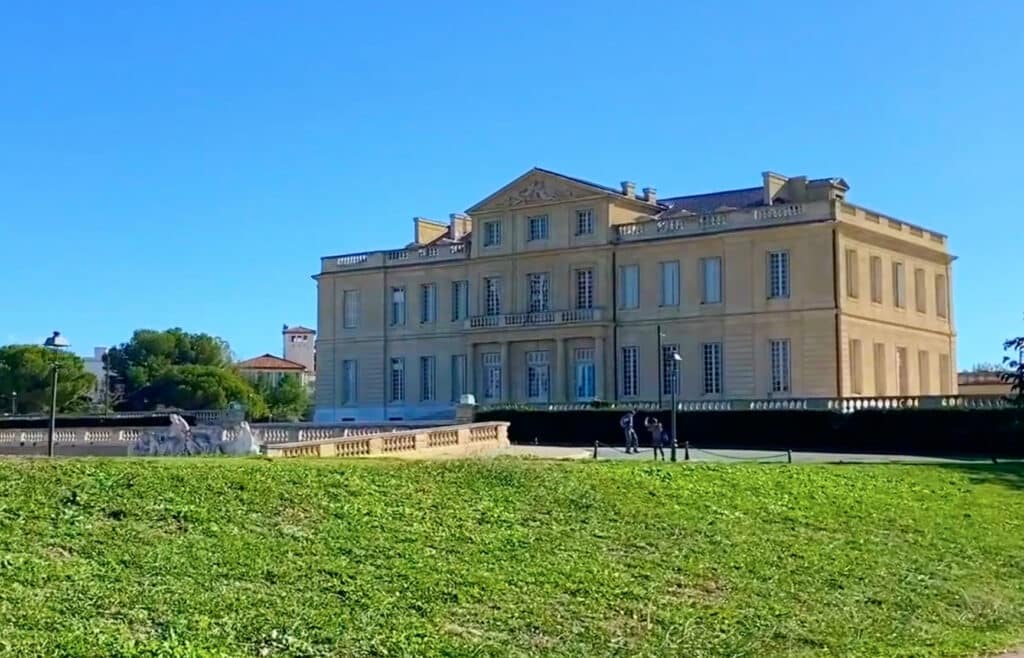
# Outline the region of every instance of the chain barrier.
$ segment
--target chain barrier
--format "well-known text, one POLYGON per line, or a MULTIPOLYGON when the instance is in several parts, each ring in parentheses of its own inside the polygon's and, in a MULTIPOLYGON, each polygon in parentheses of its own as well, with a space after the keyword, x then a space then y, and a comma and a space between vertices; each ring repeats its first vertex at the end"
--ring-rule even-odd
POLYGON ((709 450, 690 447, 691 452, 698 452, 713 456, 722 459, 740 461, 758 461, 775 459, 780 458, 786 458, 791 462, 791 453, 787 452, 775 453, 750 457, 745 457, 729 455, 724 454, 709 450))

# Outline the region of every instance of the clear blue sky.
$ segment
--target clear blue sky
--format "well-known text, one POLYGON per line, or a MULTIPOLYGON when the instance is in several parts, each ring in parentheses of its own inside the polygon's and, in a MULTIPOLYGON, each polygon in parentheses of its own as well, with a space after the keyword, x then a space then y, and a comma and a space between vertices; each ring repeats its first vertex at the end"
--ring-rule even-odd
POLYGON ((279 349, 282 323, 316 325, 314 273, 322 255, 404 245, 411 237, 411 216, 443 217, 469 206, 534 165, 613 185, 626 178, 667 195, 757 185, 762 171, 847 178, 852 201, 948 234, 955 254, 954 296, 960 366, 1002 358, 1001 340, 1024 331, 1024 259, 1020 255, 1024 80, 1024 2, 839 3, 567 3, 387 2, 96 2, 6 3, 0 19, 0 342, 40 340, 53 329, 63 330, 79 352, 124 341, 133 329, 179 327, 224 336, 241 358, 279 349))

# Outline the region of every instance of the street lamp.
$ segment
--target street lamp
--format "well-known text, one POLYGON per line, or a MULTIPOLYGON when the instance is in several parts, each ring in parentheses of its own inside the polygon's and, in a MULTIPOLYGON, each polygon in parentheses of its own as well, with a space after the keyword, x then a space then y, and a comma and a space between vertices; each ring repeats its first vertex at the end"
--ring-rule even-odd
MULTIPOLYGON (((57 404, 57 389, 58 381, 59 363, 55 356, 52 365, 52 383, 50 417, 50 422, 47 447, 48 455, 51 459, 54 455, 54 439, 56 422, 57 404)), ((52 350, 58 352, 70 347, 69 341, 61 335, 59 331, 54 331, 52 336, 48 337, 43 343, 44 347, 52 350)))
POLYGON ((679 363, 683 360, 677 349, 672 351, 671 403, 671 434, 672 438, 671 449, 671 462, 677 462, 677 440, 676 397, 678 382, 679 363))
POLYGON ((17 392, 12 390, 11 397, 11 414, 16 416, 17 412, 17 392))

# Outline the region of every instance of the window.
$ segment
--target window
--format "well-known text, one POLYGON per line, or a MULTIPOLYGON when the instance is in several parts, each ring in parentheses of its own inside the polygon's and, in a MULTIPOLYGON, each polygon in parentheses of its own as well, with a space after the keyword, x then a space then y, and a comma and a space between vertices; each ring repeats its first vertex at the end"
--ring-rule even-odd
POLYGON ((636 397, 639 393, 638 360, 638 347, 634 346, 627 346, 622 348, 622 370, 623 374, 622 383, 622 393, 624 397, 636 397))
POLYGON ((935 277, 935 287, 936 313, 939 318, 948 318, 948 293, 945 274, 937 274, 935 277))
POLYGON ((463 395, 467 393, 467 360, 466 355, 452 355, 451 360, 451 398, 452 402, 458 403, 463 395))
POLYGON ((924 313, 927 311, 926 300, 927 295, 925 271, 920 268, 916 268, 914 272, 915 302, 915 307, 917 312, 924 313))
POLYGON ((420 357, 420 401, 432 401, 436 399, 436 359, 432 356, 420 357))
POLYGON ((493 220, 484 222, 484 226, 483 247, 492 247, 499 246, 502 241, 502 226, 500 220, 493 220))
POLYGON ((949 395, 952 391, 952 378, 950 362, 950 358, 948 354, 939 354, 940 395, 949 395))
POLYGON ((863 394, 862 345, 860 340, 852 338, 849 342, 850 384, 851 393, 858 395, 863 394))
POLYGON ((702 345, 703 369, 703 391, 705 395, 714 395, 722 393, 722 355, 720 343, 707 343, 702 345))
POLYGON ((529 312, 539 312, 549 310, 549 275, 545 273, 528 274, 529 296, 529 312))
POLYGON ((576 234, 577 236, 593 234, 595 226, 594 219, 594 214, 592 209, 581 209, 576 211, 576 234))
POLYGON ((405 399, 405 358, 392 358, 391 363, 390 398, 392 402, 403 402, 405 399))
POLYGON ((357 400, 357 362, 354 360, 343 360, 342 365, 341 405, 345 406, 354 404, 357 400))
POLYGON ((680 280, 679 277, 679 261, 660 262, 661 286, 661 306, 679 306, 679 301, 680 280))
POLYGON ((846 249, 845 254, 846 293, 848 297, 855 299, 859 297, 859 267, 857 253, 854 249, 846 249))
POLYGON ((661 383, 660 381, 662 395, 672 395, 674 392, 677 396, 680 390, 679 379, 680 372, 676 361, 672 356, 678 352, 679 346, 675 344, 662 345, 661 383))
POLYGON ((722 300, 721 257, 701 258, 702 296, 702 303, 707 304, 714 304, 721 303, 722 300))
POLYGON ((921 350, 918 353, 918 362, 919 394, 923 396, 931 394, 930 356, 927 351, 921 350))
POLYGON ((526 394, 529 401, 536 402, 547 402, 549 397, 549 351, 532 351, 526 353, 527 369, 527 387, 526 394))
POLYGON ((421 324, 436 323, 437 305, 436 284, 425 284, 421 286, 421 324))
POLYGON ((870 261, 870 274, 871 302, 880 304, 883 302, 882 261, 880 256, 871 256, 870 261))
POLYGON ((892 269, 893 301, 896 308, 905 308, 906 304, 905 296, 906 292, 904 269, 904 264, 901 262, 892 262, 892 269))
POLYGON ((621 266, 621 289, 622 293, 621 298, 620 307, 624 309, 635 309, 639 307, 639 266, 635 265, 621 266))
POLYGON ((768 297, 773 299, 782 298, 789 298, 790 292, 789 253, 786 251, 778 251, 774 252, 770 252, 768 257, 769 279, 769 284, 768 297))
POLYGON ((482 357, 484 380, 484 397, 488 400, 500 400, 502 395, 502 362, 500 353, 495 352, 493 353, 483 353, 482 357))
POLYGON ((575 271, 576 287, 576 296, 575 303, 577 309, 589 309, 593 308, 594 302, 594 274, 593 269, 588 268, 584 269, 579 269, 575 271))
POLYGON ((406 321, 406 292, 404 287, 396 287, 391 289, 391 326, 398 326, 404 325, 406 321))
POLYGON ((590 401, 596 397, 596 373, 594 359, 594 349, 580 349, 574 350, 575 396, 576 401, 590 401))
POLYGON ((896 347, 896 366, 898 390, 898 394, 901 396, 909 395, 909 379, 907 357, 907 349, 904 347, 896 347))
POLYGON ((882 396, 887 395, 886 376, 886 364, 885 345, 882 343, 874 343, 874 367, 875 395, 882 396))
POLYGON ((355 328, 358 326, 359 312, 359 301, 360 299, 358 290, 346 290, 343 294, 343 328, 355 328))
POLYGON ((544 216, 529 217, 527 221, 528 223, 528 241, 548 240, 548 215, 542 215, 544 216))
POLYGON ((489 316, 495 316, 501 314, 501 279, 497 277, 484 278, 485 300, 485 314, 489 316))
POLYGON ((468 281, 456 281, 452 283, 452 320, 457 321, 467 319, 469 312, 469 288, 468 281))
POLYGON ((771 378, 770 389, 772 393, 787 393, 791 391, 790 370, 790 341, 786 339, 775 339, 769 341, 771 378))

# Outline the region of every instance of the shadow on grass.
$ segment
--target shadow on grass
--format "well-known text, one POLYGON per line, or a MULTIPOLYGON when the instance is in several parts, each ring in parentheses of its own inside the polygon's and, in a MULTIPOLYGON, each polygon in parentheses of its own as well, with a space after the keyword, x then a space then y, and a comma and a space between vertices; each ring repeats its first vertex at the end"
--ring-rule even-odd
POLYGON ((1024 490, 1024 462, 1018 462, 1008 463, 972 463, 940 464, 940 468, 958 471, 967 475, 972 484, 997 484, 1016 489, 1024 490))

